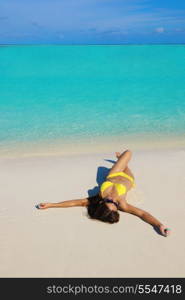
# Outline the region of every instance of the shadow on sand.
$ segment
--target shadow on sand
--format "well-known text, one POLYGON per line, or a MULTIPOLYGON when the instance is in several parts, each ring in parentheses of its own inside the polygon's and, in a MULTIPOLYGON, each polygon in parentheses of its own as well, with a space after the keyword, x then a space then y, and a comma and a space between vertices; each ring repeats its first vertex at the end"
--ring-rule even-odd
MULTIPOLYGON (((88 196, 91 197, 92 197, 98 194, 99 193, 99 189, 102 183, 105 181, 106 177, 108 174, 110 170, 111 169, 103 166, 99 166, 97 170, 97 174, 96 178, 97 186, 96 186, 93 188, 88 190, 87 193, 88 191, 88 196)), ((113 164, 117 161, 106 159, 104 159, 104 160, 109 162, 113 164)))

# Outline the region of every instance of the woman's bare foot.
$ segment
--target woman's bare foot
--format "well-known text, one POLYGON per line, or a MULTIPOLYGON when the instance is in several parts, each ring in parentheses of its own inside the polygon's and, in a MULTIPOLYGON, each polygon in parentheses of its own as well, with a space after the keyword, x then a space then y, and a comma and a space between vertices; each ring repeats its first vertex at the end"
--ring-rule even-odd
POLYGON ((115 152, 117 159, 121 156, 121 153, 119 152, 115 152))

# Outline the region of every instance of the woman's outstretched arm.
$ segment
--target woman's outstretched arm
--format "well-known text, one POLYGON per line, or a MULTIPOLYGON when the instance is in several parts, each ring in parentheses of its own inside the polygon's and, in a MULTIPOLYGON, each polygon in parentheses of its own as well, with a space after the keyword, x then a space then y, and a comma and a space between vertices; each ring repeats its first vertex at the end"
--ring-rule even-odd
POLYGON ((169 228, 167 228, 158 220, 149 213, 141 209, 127 203, 125 203, 120 205, 120 210, 121 210, 128 213, 135 215, 141 218, 141 219, 154 227, 158 228, 161 234, 165 236, 168 236, 169 234, 169 228))
POLYGON ((87 206, 88 202, 88 199, 86 198, 82 198, 84 199, 80 199, 64 201, 56 203, 41 203, 35 206, 39 209, 56 208, 63 208, 79 206, 87 206))

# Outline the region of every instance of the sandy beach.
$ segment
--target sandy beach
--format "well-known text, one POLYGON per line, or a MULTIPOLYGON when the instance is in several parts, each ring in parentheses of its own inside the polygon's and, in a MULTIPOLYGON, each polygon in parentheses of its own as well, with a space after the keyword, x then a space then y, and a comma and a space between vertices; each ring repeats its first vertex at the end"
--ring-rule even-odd
MULTIPOLYGON (((128 202, 149 212, 171 229, 171 235, 167 238, 157 234, 153 228, 135 216, 120 212, 120 222, 112 225, 88 219, 85 207, 61 208, 42 210, 36 210, 35 205, 41 202, 57 202, 66 200, 83 198, 96 192, 98 186, 102 181, 112 164, 109 160, 115 160, 114 152, 75 155, 34 157, 0 158, 0 256, 0 277, 185 277, 185 261, 184 257, 185 249, 184 227, 185 213, 185 148, 176 148, 178 149, 133 150, 133 158, 130 164, 136 179, 136 187, 128 196, 128 202)), ((114 149, 118 151, 123 151, 126 149, 114 149)))

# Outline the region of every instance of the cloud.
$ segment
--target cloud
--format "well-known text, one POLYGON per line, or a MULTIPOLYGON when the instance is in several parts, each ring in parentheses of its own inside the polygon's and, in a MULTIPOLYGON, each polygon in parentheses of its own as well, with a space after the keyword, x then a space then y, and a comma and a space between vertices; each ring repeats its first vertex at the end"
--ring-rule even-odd
POLYGON ((185 32, 185 28, 176 28, 175 31, 177 32, 181 32, 179 33, 184 32, 185 32))
POLYGON ((31 24, 35 27, 39 27, 40 28, 41 27, 40 24, 34 21, 32 21, 31 24))
POLYGON ((155 32, 160 33, 164 33, 165 32, 165 28, 163 27, 157 27, 156 29, 155 27, 155 32))
POLYGON ((127 35, 128 33, 128 31, 123 29, 117 28, 111 28, 113 29, 101 30, 97 30, 97 34, 98 33, 102 35, 106 35, 115 36, 127 35))
POLYGON ((0 16, 0 21, 7 20, 8 20, 8 17, 6 16, 0 16))
POLYGON ((62 39, 66 38, 65 37, 64 33, 60 31, 56 31, 55 33, 57 38, 62 39))

